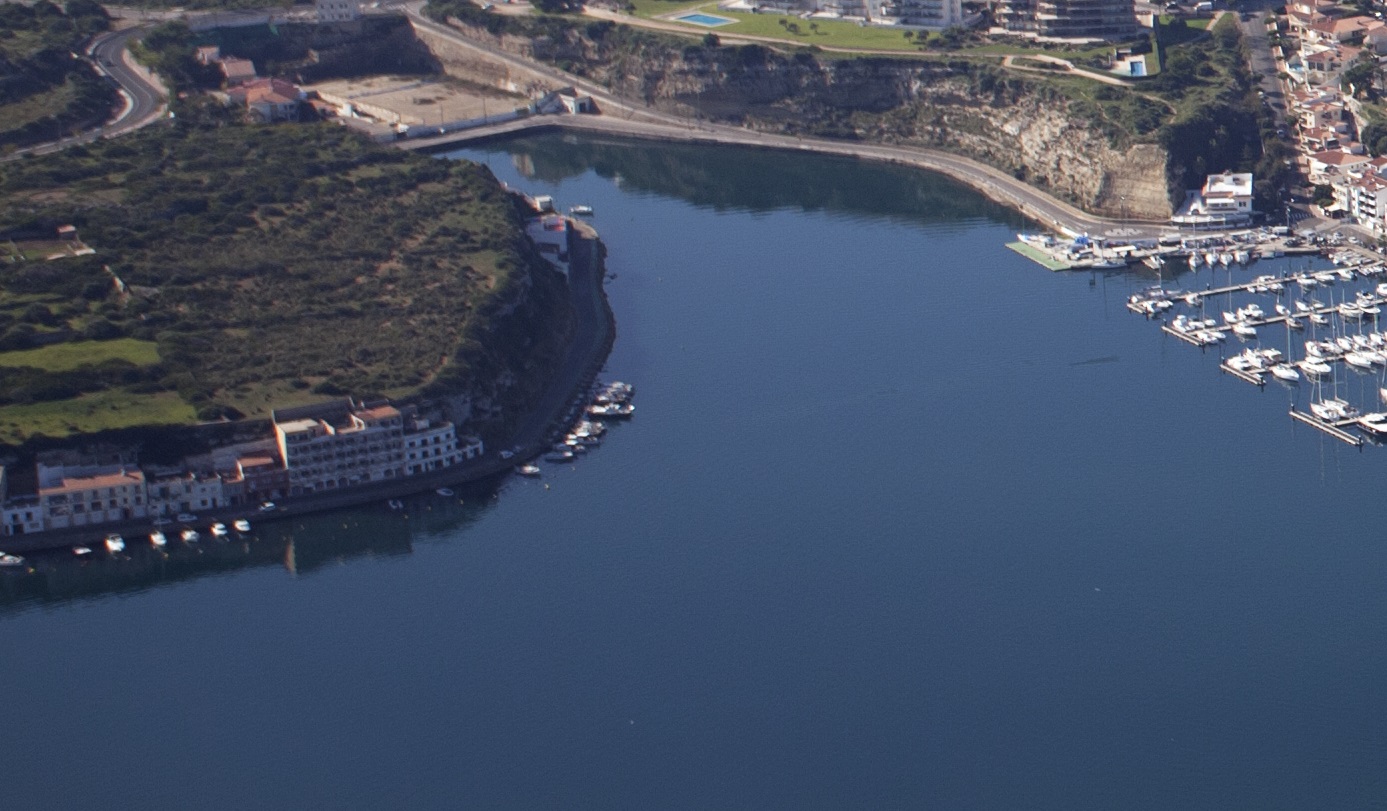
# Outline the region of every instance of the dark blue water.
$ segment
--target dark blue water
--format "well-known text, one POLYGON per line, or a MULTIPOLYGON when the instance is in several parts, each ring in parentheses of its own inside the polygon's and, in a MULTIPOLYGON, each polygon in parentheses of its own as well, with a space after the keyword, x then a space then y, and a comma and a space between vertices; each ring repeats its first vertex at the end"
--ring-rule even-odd
MULTIPOLYGON (((542 138, 465 153, 522 189, 594 206, 616 278, 608 285, 619 333, 608 376, 636 383, 638 416, 577 465, 462 495, 463 505, 421 496, 403 516, 369 508, 268 529, 256 545, 122 578, 118 564, 53 574, 41 587, 12 584, 0 615, 7 733, 0 747, 7 807, 276 808, 1387 808, 1387 545, 1380 520, 1387 450, 1350 448, 1291 422, 1285 409, 1299 395, 1269 384, 1263 392, 1217 372, 1217 357, 1171 340, 1122 305, 1149 278, 1051 274, 1002 247, 1023 223, 959 187, 925 175, 807 156, 542 138)), ((1371 395, 1377 381, 1351 378, 1341 389, 1371 395)))

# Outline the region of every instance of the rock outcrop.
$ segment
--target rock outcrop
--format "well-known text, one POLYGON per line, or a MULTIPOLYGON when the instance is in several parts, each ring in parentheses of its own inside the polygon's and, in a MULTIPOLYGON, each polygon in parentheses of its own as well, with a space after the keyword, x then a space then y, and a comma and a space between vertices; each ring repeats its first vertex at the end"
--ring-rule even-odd
MULTIPOLYGON (((451 21, 463 34, 496 49, 555 64, 606 86, 614 94, 667 112, 778 132, 933 147, 976 157, 1090 211, 1113 216, 1165 220, 1172 211, 1166 152, 1158 145, 1141 141, 1118 131, 1087 107, 1027 76, 995 66, 960 60, 863 58, 830 60, 805 49, 789 55, 758 45, 707 47, 605 24, 558 29, 530 38, 451 21)), ((424 39, 448 73, 515 91, 523 85, 513 70, 501 71, 470 54, 424 39)))

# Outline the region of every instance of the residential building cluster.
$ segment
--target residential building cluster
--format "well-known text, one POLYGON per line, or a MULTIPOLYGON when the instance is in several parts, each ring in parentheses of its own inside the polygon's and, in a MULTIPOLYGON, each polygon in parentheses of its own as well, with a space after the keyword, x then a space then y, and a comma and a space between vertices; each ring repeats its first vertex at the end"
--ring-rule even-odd
POLYGON ((1333 188, 1334 203, 1323 208, 1324 214, 1345 219, 1387 235, 1387 159, 1371 157, 1360 138, 1362 115, 1351 80, 1345 85, 1345 73, 1358 65, 1371 64, 1375 71, 1382 56, 1387 53, 1387 23, 1375 17, 1346 13, 1336 4, 1314 0, 1301 0, 1287 5, 1285 17, 1275 23, 1280 42, 1275 50, 1279 69, 1289 78, 1286 102, 1288 129, 1283 135, 1296 138, 1300 152, 1299 160, 1311 184, 1333 188))
POLYGON ((342 401, 274 412, 274 438, 225 446, 170 467, 139 466, 131 456, 114 451, 79 453, 67 451, 40 454, 35 467, 36 488, 28 494, 10 494, 10 478, 0 466, 0 535, 15 535, 193 513, 331 491, 438 471, 483 455, 483 442, 475 436, 458 436, 451 422, 426 418, 414 407, 342 401))
POLYGON ((223 90, 214 94, 225 103, 244 109, 249 117, 259 122, 291 121, 297 120, 300 107, 305 101, 305 93, 291 82, 280 78, 260 77, 251 60, 222 54, 218 46, 208 45, 197 48, 196 58, 203 65, 216 65, 223 75, 223 90))

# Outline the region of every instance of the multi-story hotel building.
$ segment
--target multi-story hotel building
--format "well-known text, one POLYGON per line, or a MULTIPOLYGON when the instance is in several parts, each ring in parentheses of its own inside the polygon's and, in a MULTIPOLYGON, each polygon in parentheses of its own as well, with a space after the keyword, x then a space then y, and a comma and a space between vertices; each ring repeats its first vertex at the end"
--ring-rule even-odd
POLYGON ((1007 30, 1033 34, 1037 36, 1063 39, 1114 40, 1131 36, 1138 31, 1134 0, 1002 0, 997 7, 997 22, 1007 30))
POLYGON ((445 468, 482 453, 481 441, 470 437, 466 443, 459 443, 453 424, 446 422, 433 423, 386 404, 372 407, 352 407, 334 414, 329 410, 317 416, 294 414, 295 419, 286 419, 276 413, 275 428, 281 460, 287 473, 290 494, 309 493, 392 479, 445 468))

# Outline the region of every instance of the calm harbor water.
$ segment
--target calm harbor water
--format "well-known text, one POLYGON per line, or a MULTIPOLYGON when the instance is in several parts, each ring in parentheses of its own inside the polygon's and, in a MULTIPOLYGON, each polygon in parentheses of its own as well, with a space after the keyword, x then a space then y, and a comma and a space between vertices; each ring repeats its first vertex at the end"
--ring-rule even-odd
MULTIPOLYGON (((1127 295, 1154 280, 1137 274, 1050 274, 1002 247, 1024 223, 959 186, 927 175, 826 158, 549 136, 463 152, 520 189, 593 206, 609 255, 618 337, 608 376, 636 384, 638 416, 575 466, 546 466, 545 477, 412 500, 403 514, 372 507, 262 528, 252 544, 48 569, 41 578, 0 577, 1 684, 9 701, 1 753, 7 807, 278 808, 1308 808, 1387 808, 1387 547, 1380 510, 1387 449, 1355 450, 1290 421, 1285 410, 1307 394, 1219 375, 1217 354, 1187 347, 1123 309, 1127 295)), ((1354 377, 1340 388, 1361 399, 1378 381, 1354 377)), ((1262 262, 1254 274, 1293 266, 1262 262)))

